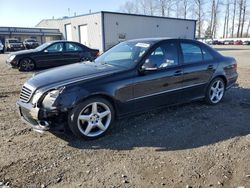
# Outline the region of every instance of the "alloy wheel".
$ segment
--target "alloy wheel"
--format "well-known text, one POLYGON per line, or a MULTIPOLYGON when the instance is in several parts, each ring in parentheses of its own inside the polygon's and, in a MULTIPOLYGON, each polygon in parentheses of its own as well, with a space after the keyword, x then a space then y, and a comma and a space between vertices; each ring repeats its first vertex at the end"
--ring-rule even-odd
POLYGON ((32 60, 30 59, 23 59, 21 62, 21 69, 25 71, 29 71, 33 70, 35 66, 32 60))
POLYGON ((220 102, 224 94, 225 90, 225 86, 223 82, 219 79, 215 81, 211 86, 210 90, 209 95, 211 102, 215 104, 220 102))
POLYGON ((84 135, 88 137, 96 137, 102 134, 107 130, 110 125, 111 121, 111 111, 109 107, 105 104, 101 102, 94 102, 92 103, 91 103, 82 109, 78 116, 77 125, 80 132, 84 135))

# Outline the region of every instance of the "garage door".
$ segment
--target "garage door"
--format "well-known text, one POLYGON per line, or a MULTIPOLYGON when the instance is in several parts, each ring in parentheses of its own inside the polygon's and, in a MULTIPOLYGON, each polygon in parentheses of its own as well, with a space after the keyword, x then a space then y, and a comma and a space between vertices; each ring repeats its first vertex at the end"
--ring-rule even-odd
POLYGON ((88 40, 88 25, 81 25, 83 26, 79 26, 79 33, 80 39, 80 43, 85 45, 88 46, 89 45, 88 40))
POLYGON ((72 29, 71 24, 66 24, 65 27, 66 36, 66 40, 71 41, 72 41, 72 29))

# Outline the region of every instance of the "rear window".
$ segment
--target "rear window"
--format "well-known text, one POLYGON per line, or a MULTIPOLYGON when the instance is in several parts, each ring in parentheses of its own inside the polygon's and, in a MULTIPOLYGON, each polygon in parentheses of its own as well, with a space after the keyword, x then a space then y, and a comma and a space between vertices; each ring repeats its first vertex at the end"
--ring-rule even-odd
POLYGON ((204 61, 209 61, 214 59, 213 55, 205 48, 202 48, 203 57, 204 61))
POLYGON ((201 62, 203 59, 202 55, 202 51, 201 51, 200 47, 194 44, 188 43, 181 43, 181 48, 182 50, 184 63, 187 64, 198 62, 201 62))

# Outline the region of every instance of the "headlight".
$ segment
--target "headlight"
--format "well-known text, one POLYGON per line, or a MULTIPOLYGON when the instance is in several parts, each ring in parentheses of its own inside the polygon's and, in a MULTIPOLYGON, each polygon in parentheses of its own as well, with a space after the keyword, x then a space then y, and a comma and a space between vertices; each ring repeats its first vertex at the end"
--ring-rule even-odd
POLYGON ((38 91, 33 95, 31 102, 32 104, 36 104, 42 95, 42 93, 38 91))
POLYGON ((53 107, 53 105, 55 101, 60 94, 64 89, 64 87, 61 87, 61 88, 49 91, 43 100, 42 104, 44 108, 52 109, 56 107, 53 107))
POLYGON ((12 61, 16 56, 17 55, 10 55, 9 60, 12 61))

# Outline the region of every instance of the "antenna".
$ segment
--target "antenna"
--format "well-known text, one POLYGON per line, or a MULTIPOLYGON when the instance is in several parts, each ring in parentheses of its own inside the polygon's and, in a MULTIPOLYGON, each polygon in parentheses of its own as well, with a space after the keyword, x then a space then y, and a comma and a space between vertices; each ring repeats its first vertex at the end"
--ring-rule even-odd
POLYGON ((68 13, 70 17, 70 8, 68 8, 68 13))

